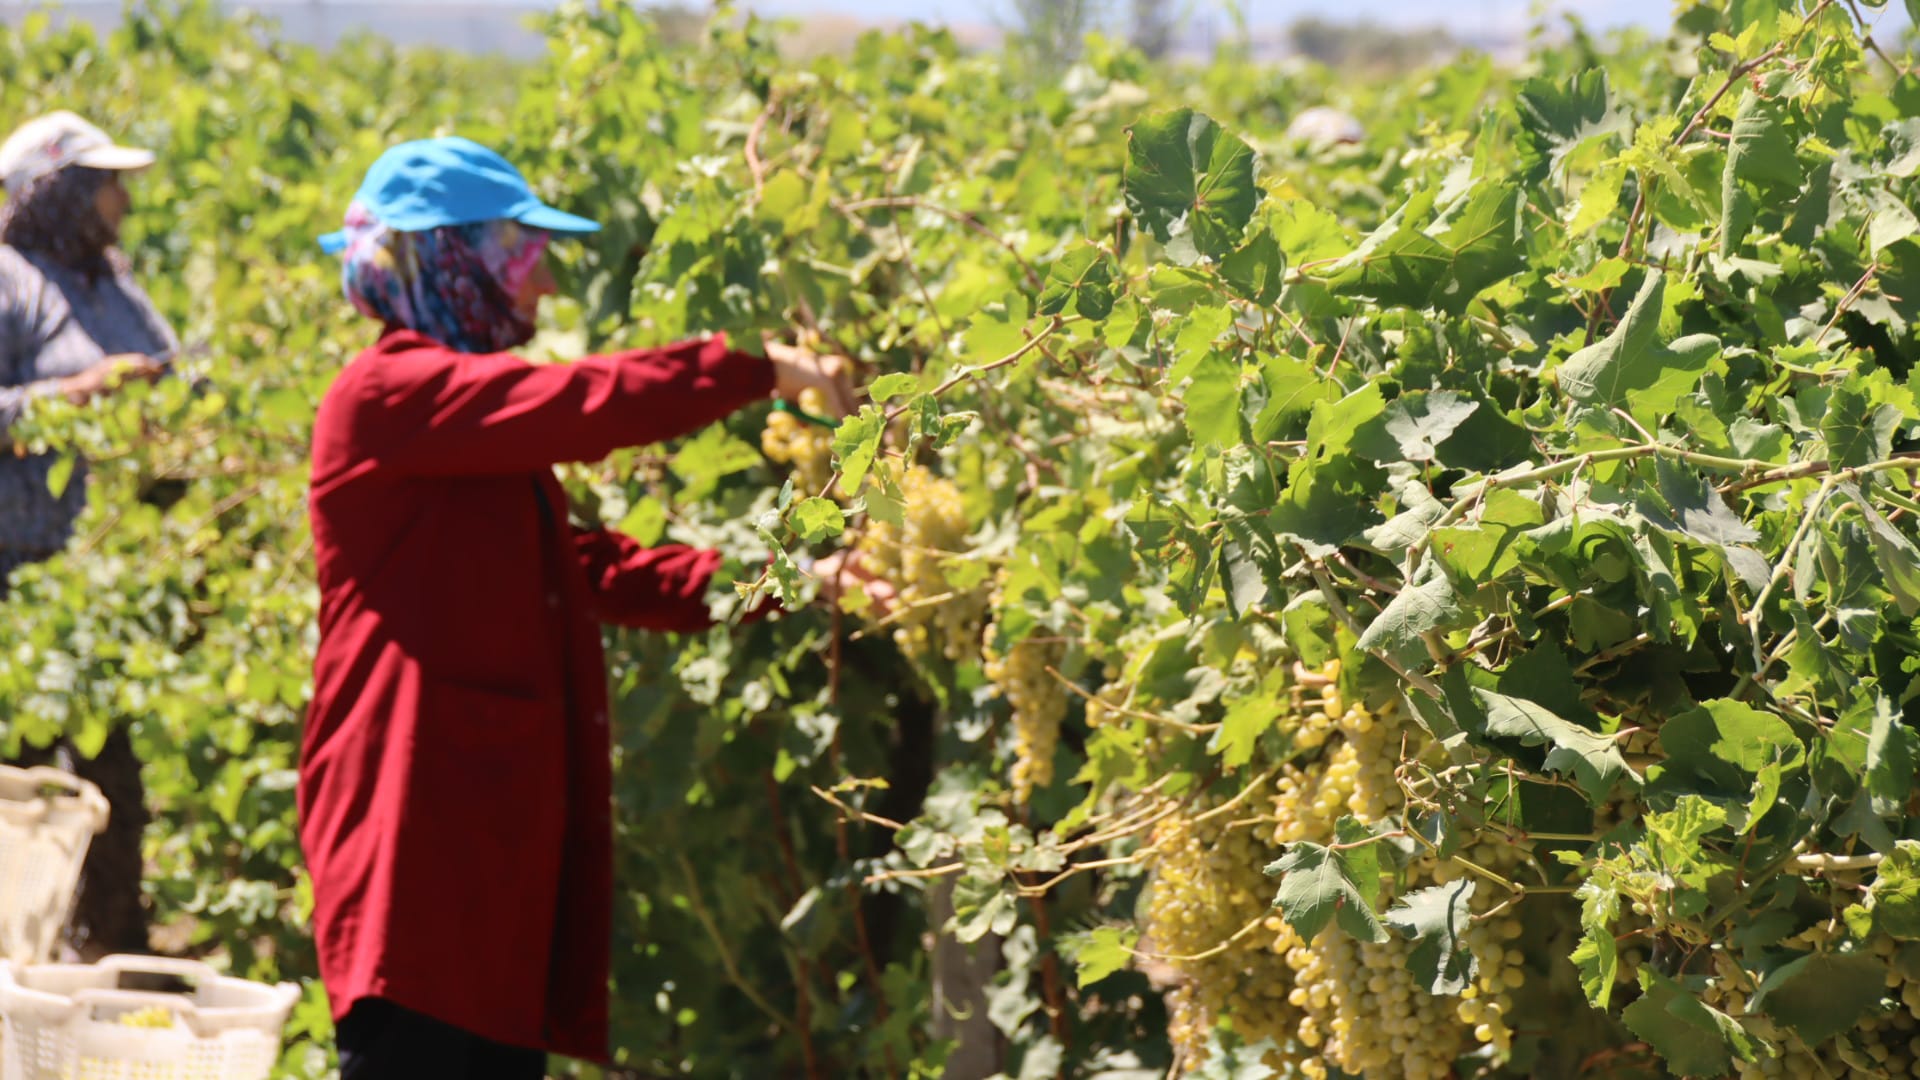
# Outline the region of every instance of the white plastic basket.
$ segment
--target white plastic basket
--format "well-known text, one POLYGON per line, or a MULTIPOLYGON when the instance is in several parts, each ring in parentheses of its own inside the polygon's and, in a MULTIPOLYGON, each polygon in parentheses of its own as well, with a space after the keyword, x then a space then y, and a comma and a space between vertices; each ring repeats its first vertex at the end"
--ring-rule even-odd
POLYGON ((0 1080, 266 1080, 279 1057, 283 1027, 301 992, 291 982, 274 986, 222 976, 197 961, 124 955, 107 957, 97 964, 0 965, 0 1080), (194 987, 185 994, 118 989, 122 974, 174 976, 194 987), (129 1026, 124 1019, 139 1012, 154 1015, 164 1009, 168 1026, 129 1026))
POLYGON ((71 908, 83 861, 93 836, 106 828, 109 804, 95 785, 63 771, 42 767, 23 769, 0 765, 0 961, 29 964, 46 961, 71 908))

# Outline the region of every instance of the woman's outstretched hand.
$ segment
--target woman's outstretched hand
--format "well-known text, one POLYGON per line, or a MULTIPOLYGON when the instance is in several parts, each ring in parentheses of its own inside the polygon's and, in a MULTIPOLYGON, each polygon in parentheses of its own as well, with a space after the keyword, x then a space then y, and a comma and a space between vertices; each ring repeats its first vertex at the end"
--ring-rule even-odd
POLYGON ((821 582, 820 599, 830 603, 837 603, 841 595, 850 588, 857 588, 865 593, 872 605, 872 615, 883 618, 890 612, 897 599, 897 593, 892 583, 871 573, 855 552, 840 550, 816 560, 807 572, 821 582))
POLYGON ((95 366, 59 380, 59 390, 72 404, 81 405, 130 381, 139 380, 151 382, 167 372, 167 365, 142 354, 117 354, 106 357, 95 366))
POLYGON ((802 392, 809 389, 818 390, 836 419, 854 412, 855 402, 850 375, 850 363, 843 357, 830 354, 819 354, 804 348, 769 340, 764 343, 767 357, 775 368, 775 393, 785 400, 796 401, 802 392))

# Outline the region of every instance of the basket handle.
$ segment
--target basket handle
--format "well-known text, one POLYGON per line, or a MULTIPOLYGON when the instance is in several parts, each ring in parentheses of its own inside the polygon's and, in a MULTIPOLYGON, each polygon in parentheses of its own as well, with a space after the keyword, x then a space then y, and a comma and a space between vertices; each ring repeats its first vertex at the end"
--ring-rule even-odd
POLYGON ((39 786, 56 788, 82 803, 94 819, 93 832, 102 833, 106 827, 110 809, 107 800, 96 786, 70 773, 48 766, 35 766, 24 770, 30 781, 39 786))
POLYGON ((191 999, 180 995, 157 992, 97 988, 77 990, 71 1000, 91 1017, 95 1008, 102 1006, 118 1008, 127 1011, 143 1008, 156 1007, 166 1009, 182 1022, 196 1037, 203 1037, 200 1011, 191 999))
POLYGON ((136 974, 171 976, 192 982, 197 989, 211 988, 218 979, 218 973, 207 964, 197 961, 167 957, 132 954, 114 954, 101 959, 96 966, 115 975, 136 974))

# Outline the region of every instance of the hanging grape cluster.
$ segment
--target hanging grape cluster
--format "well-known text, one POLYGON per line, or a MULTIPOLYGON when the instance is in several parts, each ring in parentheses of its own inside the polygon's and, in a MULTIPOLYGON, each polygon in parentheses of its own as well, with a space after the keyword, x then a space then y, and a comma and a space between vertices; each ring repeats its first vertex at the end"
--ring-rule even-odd
POLYGON ((897 595, 886 618, 896 644, 912 657, 940 655, 955 663, 975 661, 980 657, 982 630, 990 599, 984 574, 971 583, 949 566, 968 550, 969 525, 958 487, 917 464, 904 471, 898 483, 905 500, 904 525, 875 520, 869 523, 855 547, 868 573, 893 584, 897 595))
POLYGON ((1035 788, 1045 787, 1053 781, 1053 765, 1062 722, 1066 715, 1068 690, 1048 668, 1056 669, 1066 653, 1064 643, 1027 639, 1016 643, 1003 654, 989 647, 984 651, 985 674, 1010 707, 1014 731, 1014 762, 1011 777, 1017 803, 1026 804, 1035 788))
MULTIPOLYGON (((832 455, 833 429, 813 422, 784 409, 776 409, 769 413, 761 435, 761 450, 771 461, 792 467, 794 482, 799 493, 817 495, 825 490, 833 474, 832 455)), ((820 390, 809 388, 799 393, 798 404, 801 410, 814 416, 826 416, 826 402, 820 390)))

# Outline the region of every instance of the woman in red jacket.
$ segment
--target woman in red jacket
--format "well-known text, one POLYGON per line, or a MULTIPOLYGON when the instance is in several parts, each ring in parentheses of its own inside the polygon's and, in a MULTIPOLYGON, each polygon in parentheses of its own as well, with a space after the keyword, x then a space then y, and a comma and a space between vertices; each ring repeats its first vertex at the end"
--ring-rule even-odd
POLYGON ((837 360, 772 346, 768 358, 734 350, 719 338, 538 366, 504 352, 529 340, 539 299, 554 290, 541 256, 550 235, 592 231, 597 225, 543 205, 505 159, 465 139, 436 139, 395 146, 372 167, 347 216, 347 229, 321 241, 343 257, 345 291, 358 309, 385 326, 378 341, 346 367, 320 403, 313 437, 310 506, 321 600, 314 694, 304 735, 300 775, 301 838, 313 881, 318 960, 338 1027, 344 1080, 538 1080, 548 1052, 606 1061, 612 884, 610 738, 599 623, 687 631, 708 625, 706 590, 719 553, 676 546, 645 548, 616 531, 573 529, 552 467, 689 433, 756 399, 817 387, 843 411, 851 399, 837 360))

